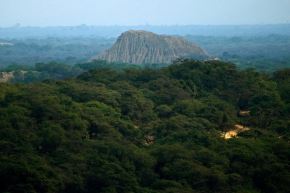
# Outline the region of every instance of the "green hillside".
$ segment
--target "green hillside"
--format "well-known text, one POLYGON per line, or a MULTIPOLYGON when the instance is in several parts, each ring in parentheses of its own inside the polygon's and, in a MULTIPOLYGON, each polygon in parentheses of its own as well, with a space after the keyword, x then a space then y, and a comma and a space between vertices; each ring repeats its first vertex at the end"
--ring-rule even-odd
POLYGON ((25 84, 0 83, 0 192, 13 193, 184 193, 288 193, 290 181, 290 141, 290 69, 279 70, 271 75, 249 70, 238 70, 233 64, 216 61, 198 62, 184 59, 169 67, 158 69, 141 69, 131 68, 120 70, 101 68, 86 72, 77 77, 64 80, 48 80, 39 83, 25 84), (231 139, 224 139, 223 134, 234 129, 236 125, 241 125, 250 129, 231 139), (241 112, 250 112, 242 116, 241 112))

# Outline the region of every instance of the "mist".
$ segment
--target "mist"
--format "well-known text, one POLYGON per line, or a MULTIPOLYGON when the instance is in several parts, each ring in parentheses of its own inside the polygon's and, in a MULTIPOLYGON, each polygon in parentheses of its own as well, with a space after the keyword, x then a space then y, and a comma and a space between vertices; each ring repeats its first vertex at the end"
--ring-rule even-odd
POLYGON ((290 19, 290 0, 284 0, 213 0, 137 0, 101 0, 97 1, 93 0, 21 0, 0 0, 0 27, 9 27, 14 25, 31 26, 72 26, 85 24, 88 25, 165 25, 231 25, 254 24, 274 24, 289 23, 290 19))

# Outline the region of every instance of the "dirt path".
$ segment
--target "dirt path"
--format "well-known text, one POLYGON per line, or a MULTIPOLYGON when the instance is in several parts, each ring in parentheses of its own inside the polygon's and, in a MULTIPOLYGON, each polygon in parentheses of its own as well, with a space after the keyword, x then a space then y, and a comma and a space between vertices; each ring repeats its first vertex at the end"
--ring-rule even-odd
POLYGON ((242 125, 238 124, 236 124, 235 126, 234 124, 234 129, 226 132, 222 133, 222 137, 227 140, 229 139, 238 137, 239 134, 247 131, 251 130, 251 129, 242 125))

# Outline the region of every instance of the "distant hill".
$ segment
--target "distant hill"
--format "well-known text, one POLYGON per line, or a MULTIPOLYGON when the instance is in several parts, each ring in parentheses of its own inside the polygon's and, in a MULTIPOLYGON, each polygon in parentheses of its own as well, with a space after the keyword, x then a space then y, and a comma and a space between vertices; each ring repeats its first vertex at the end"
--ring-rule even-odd
POLYGON ((267 36, 271 34, 290 35, 290 24, 276 24, 272 25, 190 25, 154 26, 150 25, 130 26, 91 26, 83 25, 77 26, 33 27, 20 27, 18 26, 14 27, 0 28, 0 39, 4 38, 19 39, 26 38, 30 38, 65 37, 101 37, 112 38, 118 37, 122 33, 131 29, 136 30, 144 30, 149 31, 160 34, 178 35, 182 36, 189 35, 216 36, 267 36))
POLYGON ((111 62, 117 62, 133 64, 170 64, 175 60, 179 58, 183 58, 204 59, 208 57, 205 51, 198 46, 180 37, 161 35, 155 34, 151 32, 136 30, 138 31, 132 30, 125 32, 119 37, 114 45, 103 53, 98 55, 93 59, 104 60, 111 62))

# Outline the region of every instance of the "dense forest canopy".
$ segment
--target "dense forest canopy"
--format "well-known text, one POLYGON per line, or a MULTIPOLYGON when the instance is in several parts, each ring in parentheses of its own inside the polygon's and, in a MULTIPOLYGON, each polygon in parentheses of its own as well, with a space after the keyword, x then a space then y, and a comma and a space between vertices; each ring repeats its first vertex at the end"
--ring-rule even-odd
MULTIPOLYGON (((217 61, 202 61, 180 60, 171 66, 157 69, 143 68, 129 68, 119 69, 99 67, 95 68, 87 63, 77 67, 86 71, 77 77, 64 80, 47 80, 30 84, 20 84, 0 83, 0 191, 10 193, 34 192, 53 193, 73 192, 84 193, 127 193, 131 192, 146 193, 190 193, 194 192, 241 193, 288 193, 290 180, 290 146, 289 142, 290 138, 290 69, 278 70, 272 74, 266 74, 252 70, 239 70, 234 64, 217 61), (223 134, 234 129, 235 125, 240 125, 250 129, 240 133, 236 137, 226 140, 223 134)), ((35 66, 41 71, 43 65, 35 66)))

